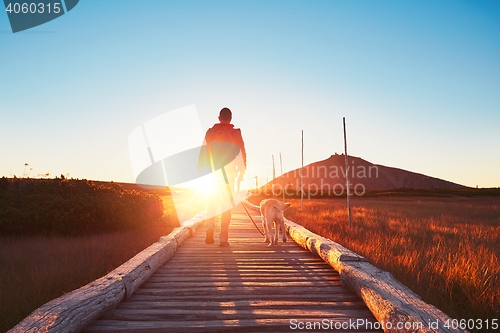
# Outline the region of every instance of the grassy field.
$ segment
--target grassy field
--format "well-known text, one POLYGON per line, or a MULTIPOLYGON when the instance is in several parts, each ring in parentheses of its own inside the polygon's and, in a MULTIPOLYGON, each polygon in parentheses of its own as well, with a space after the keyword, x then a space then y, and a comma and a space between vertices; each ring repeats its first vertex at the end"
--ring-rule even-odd
MULTIPOLYGON (((163 218, 155 224, 137 230, 117 232, 77 237, 50 236, 0 236, 0 332, 5 332, 26 317, 34 310, 49 301, 64 294, 80 287, 108 273, 156 241, 162 236, 167 234, 178 224, 177 213, 170 197, 163 194, 161 198, 165 208, 163 218)), ((203 207, 181 202, 177 204, 184 219, 197 213, 203 207)))
POLYGON ((374 265, 393 274, 396 278, 418 294, 427 302, 437 306, 453 318, 462 319, 487 319, 500 318, 500 197, 453 197, 449 198, 411 197, 390 197, 368 198, 356 197, 352 199, 353 229, 349 229, 345 199, 326 199, 306 200, 303 212, 299 200, 291 199, 293 207, 284 213, 287 218, 364 256, 374 265))

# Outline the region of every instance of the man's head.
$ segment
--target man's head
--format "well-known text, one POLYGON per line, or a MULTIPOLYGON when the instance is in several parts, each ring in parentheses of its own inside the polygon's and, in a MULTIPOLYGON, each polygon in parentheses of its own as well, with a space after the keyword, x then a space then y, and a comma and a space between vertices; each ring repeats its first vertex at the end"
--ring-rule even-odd
POLYGON ((230 123, 232 118, 232 113, 230 109, 226 107, 222 109, 221 110, 219 114, 219 118, 218 118, 221 123, 230 123))

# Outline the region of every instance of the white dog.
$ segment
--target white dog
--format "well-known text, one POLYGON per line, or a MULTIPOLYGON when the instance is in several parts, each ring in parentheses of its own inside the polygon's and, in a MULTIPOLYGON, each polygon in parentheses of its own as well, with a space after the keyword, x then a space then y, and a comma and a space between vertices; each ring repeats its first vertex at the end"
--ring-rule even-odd
POLYGON ((243 203, 253 209, 260 211, 262 220, 262 223, 265 235, 265 242, 270 242, 269 246, 278 245, 279 232, 280 228, 282 232, 282 238, 283 242, 287 242, 286 230, 285 228, 283 212, 292 205, 289 203, 282 203, 275 199, 266 199, 260 202, 260 207, 256 206, 244 199, 243 203), (276 231, 274 234, 273 223, 274 222, 276 227, 276 231))

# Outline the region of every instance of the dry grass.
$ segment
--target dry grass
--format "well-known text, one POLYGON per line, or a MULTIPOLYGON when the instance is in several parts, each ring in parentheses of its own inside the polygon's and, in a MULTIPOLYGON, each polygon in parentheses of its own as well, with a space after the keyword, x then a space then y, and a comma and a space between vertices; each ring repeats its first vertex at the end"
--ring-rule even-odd
POLYGON ((318 234, 331 239, 364 256, 377 267, 388 271, 422 297, 427 302, 437 306, 453 318, 476 319, 499 318, 500 304, 500 200, 494 197, 472 198, 356 198, 352 200, 354 225, 353 229, 349 230, 345 200, 331 199, 305 201, 304 211, 300 211, 300 200, 292 200, 294 207, 286 211, 287 218, 300 224, 318 234))
MULTIPOLYGON (((35 236, 13 237, 0 237, 0 332, 4 332, 11 328, 37 308, 49 301, 86 284, 108 273, 156 241, 162 236, 168 234, 178 223, 176 212, 169 197, 162 196, 165 208, 164 217, 156 225, 134 231, 118 232, 82 237, 47 237, 35 236)), ((201 208, 191 205, 183 204, 182 214, 194 216, 201 208)))

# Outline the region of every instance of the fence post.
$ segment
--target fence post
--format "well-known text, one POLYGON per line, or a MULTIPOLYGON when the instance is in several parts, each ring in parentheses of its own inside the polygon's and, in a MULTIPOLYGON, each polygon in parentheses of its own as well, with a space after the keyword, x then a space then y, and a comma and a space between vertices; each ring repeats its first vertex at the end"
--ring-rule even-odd
POLYGON ((348 215, 349 223, 349 227, 352 228, 352 216, 350 198, 350 192, 349 171, 349 167, 348 160, 347 147, 346 132, 345 117, 343 117, 343 124, 344 138, 345 158, 345 164, 346 168, 345 175, 346 173, 347 201, 348 215))
POLYGON ((303 193, 303 177, 304 159, 304 132, 302 129, 302 165, 300 175, 301 183, 300 181, 301 187, 300 185, 301 199, 301 208, 302 212, 304 210, 303 193))

